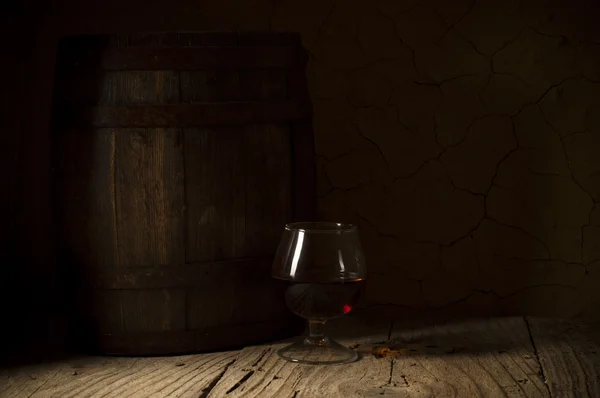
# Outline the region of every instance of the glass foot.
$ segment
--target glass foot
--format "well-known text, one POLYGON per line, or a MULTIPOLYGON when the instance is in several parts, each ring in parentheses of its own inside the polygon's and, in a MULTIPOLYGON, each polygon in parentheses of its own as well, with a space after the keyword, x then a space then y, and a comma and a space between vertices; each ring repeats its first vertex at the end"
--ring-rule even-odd
POLYGON ((278 355, 283 359, 294 363, 311 364, 340 364, 353 362, 358 359, 358 355, 355 351, 345 347, 334 341, 325 338, 320 340, 318 344, 313 343, 307 338, 296 342, 279 350, 278 355))

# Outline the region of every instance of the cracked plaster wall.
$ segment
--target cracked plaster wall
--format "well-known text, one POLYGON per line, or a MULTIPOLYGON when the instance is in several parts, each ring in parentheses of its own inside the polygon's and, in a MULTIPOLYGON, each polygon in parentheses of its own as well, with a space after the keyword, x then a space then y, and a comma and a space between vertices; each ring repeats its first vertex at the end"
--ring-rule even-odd
POLYGON ((322 219, 351 219, 361 226, 371 273, 368 292, 368 304, 399 305, 419 309, 449 309, 501 314, 522 313, 568 316, 597 316, 596 305, 600 304, 600 158, 600 76, 600 29, 593 25, 600 15, 587 4, 479 0, 454 2, 430 1, 333 2, 307 44, 312 56, 309 74, 315 106, 315 128, 318 158, 319 208, 322 219))
POLYGON ((211 0, 167 4, 157 1, 90 4, 74 3, 42 22, 52 33, 43 36, 41 50, 52 54, 60 34, 97 33, 136 29, 159 30, 267 30, 300 32, 310 57, 307 73, 313 100, 320 218, 359 223, 370 268, 367 305, 395 305, 416 309, 499 314, 520 313, 569 316, 600 316, 595 307, 600 304, 600 150, 600 28, 595 25, 599 15, 593 1, 531 0, 351 0, 257 1, 211 0))

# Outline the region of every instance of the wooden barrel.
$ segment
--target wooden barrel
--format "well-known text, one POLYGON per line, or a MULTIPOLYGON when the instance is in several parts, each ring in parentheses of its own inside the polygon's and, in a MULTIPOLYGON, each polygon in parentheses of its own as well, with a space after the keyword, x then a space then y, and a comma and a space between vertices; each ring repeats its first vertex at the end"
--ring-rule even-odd
POLYGON ((86 346, 108 354, 154 355, 213 350, 270 340, 299 332, 298 323, 285 308, 282 287, 268 275, 284 222, 312 218, 315 203, 313 142, 310 99, 307 95, 305 73, 306 57, 297 36, 281 34, 193 33, 128 36, 91 36, 66 38, 60 43, 56 73, 53 141, 58 258, 67 288, 76 289, 69 302, 77 302, 76 332, 86 346))

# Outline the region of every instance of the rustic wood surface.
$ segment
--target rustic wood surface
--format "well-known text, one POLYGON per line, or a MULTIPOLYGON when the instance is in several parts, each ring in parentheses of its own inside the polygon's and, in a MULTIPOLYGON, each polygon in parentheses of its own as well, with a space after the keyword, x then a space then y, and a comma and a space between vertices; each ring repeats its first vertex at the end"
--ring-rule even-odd
POLYGON ((600 323, 593 323, 587 324, 565 321, 532 318, 528 320, 541 365, 550 390, 551 396, 556 397, 600 397, 600 323))
POLYGON ((158 358, 129 358, 87 357, 0 371, 0 397, 261 397, 594 397, 600 396, 598 381, 600 368, 600 325, 573 321, 561 321, 518 317, 481 320, 458 321, 408 320, 371 313, 331 321, 332 335, 345 345, 355 348, 362 356, 361 360, 347 365, 313 366, 288 363, 278 358, 276 352, 285 342, 245 348, 240 351, 158 358))
POLYGON ((520 318, 511 318, 434 324, 419 323, 412 325, 397 325, 392 334, 392 341, 400 343, 400 355, 394 357, 392 374, 389 385, 384 388, 385 393, 394 396, 519 397, 548 397, 548 390, 541 376, 541 368, 536 359, 535 353, 525 321, 520 318))
MULTIPOLYGON (((365 386, 370 389, 389 383, 391 358, 380 359, 368 354, 360 361, 345 365, 332 366, 324 365, 315 366, 294 364, 279 359, 276 352, 287 344, 283 343, 269 346, 248 347, 242 350, 236 361, 227 371, 208 396, 209 398, 224 397, 317 397, 360 396, 365 386)), ((390 331, 391 321, 384 318, 364 317, 359 322, 349 317, 332 323, 335 329, 331 335, 341 335, 340 342, 348 346, 357 346, 387 341, 390 331)))
POLYGON ((3 372, 0 378, 0 396, 4 398, 16 397, 65 397, 192 397, 196 398, 210 389, 212 384, 236 358, 238 351, 199 355, 153 358, 124 358, 94 357, 75 359, 64 362, 22 368, 3 372))

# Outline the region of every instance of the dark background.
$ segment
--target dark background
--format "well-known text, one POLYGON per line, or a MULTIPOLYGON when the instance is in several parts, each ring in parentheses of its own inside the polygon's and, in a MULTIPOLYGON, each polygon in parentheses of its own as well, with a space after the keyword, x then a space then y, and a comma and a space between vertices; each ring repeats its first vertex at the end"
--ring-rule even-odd
POLYGON ((314 106, 320 218, 356 222, 361 226, 371 273, 366 304, 395 306, 416 312, 449 311, 490 315, 524 313, 557 316, 599 316, 595 309, 600 300, 600 215, 595 201, 600 200, 600 124, 597 115, 600 108, 600 33, 597 1, 575 1, 441 1, 228 1, 4 2, 0 13, 3 87, 1 95, 1 267, 3 328, 13 346, 58 342, 64 334, 64 276, 56 269, 50 203, 50 154, 49 125, 56 51, 59 39, 65 35, 155 31, 288 31, 301 33, 311 57, 307 74, 314 106), (513 129, 506 132, 488 127, 502 125, 502 117, 513 129), (492 186, 501 185, 511 194, 502 196, 492 186), (491 121, 473 131, 476 120, 491 121), (541 109, 549 124, 535 116, 541 109))

